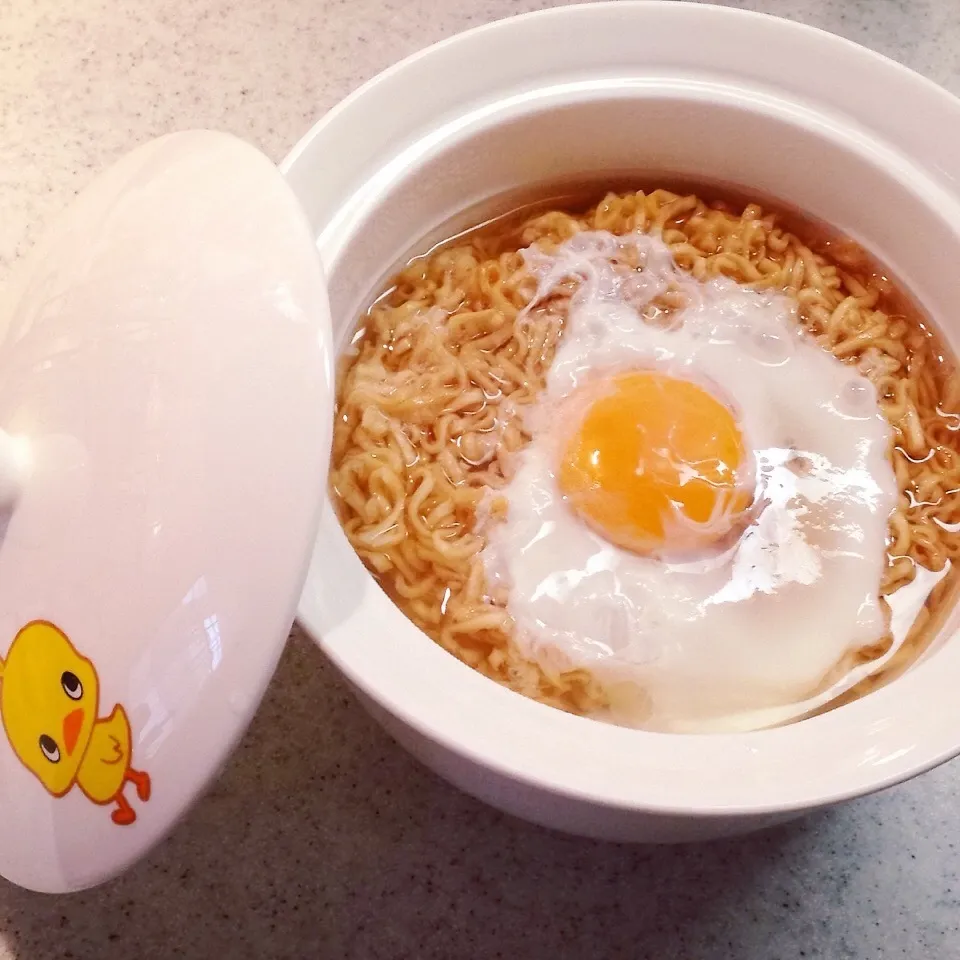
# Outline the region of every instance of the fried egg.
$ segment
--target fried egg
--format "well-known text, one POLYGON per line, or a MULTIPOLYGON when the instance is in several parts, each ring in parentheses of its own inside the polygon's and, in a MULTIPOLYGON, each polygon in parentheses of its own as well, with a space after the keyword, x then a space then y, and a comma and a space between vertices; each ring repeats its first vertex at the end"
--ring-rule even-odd
POLYGON ((586 667, 610 692, 610 719, 651 730, 686 732, 755 729, 801 716, 839 696, 892 655, 896 644, 865 666, 852 656, 889 635, 889 611, 879 595, 886 562, 887 521, 898 491, 889 455, 892 434, 869 381, 800 332, 793 302, 781 294, 755 292, 723 277, 701 282, 677 267, 667 246, 651 235, 621 238, 603 232, 578 234, 550 255, 531 248, 524 255, 540 286, 528 312, 571 289, 562 339, 543 393, 525 417, 531 440, 514 462, 515 470, 504 490, 506 519, 488 522, 482 559, 490 583, 503 588, 521 649, 549 671, 586 667))

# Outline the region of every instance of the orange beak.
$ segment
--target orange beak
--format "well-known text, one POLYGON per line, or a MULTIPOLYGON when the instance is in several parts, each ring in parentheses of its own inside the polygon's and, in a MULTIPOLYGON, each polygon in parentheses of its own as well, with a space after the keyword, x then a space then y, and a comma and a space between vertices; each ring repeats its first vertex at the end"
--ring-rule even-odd
POLYGON ((84 718, 83 710, 78 708, 70 713, 64 718, 63 725, 63 732, 64 744, 68 755, 72 755, 78 739, 84 718))

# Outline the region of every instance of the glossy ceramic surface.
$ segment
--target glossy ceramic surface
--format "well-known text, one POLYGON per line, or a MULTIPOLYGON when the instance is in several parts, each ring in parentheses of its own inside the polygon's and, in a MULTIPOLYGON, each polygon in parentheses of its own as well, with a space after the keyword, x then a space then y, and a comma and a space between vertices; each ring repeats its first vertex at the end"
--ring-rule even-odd
POLYGON ((330 332, 323 279, 306 219, 274 166, 253 148, 227 135, 199 132, 168 136, 135 151, 98 179, 38 246, 0 323, 0 467, 7 492, 0 538, 0 873, 21 885, 44 891, 66 891, 94 884, 118 872, 164 835, 217 769, 253 714, 287 636, 315 529, 318 496, 327 465, 330 418, 330 332))
MULTIPOLYGON (((894 269, 956 344, 960 277, 952 265, 960 255, 960 103, 937 87, 888 60, 832 36, 787 21, 699 4, 626 2, 558 9, 485 27, 438 45, 384 73, 319 121, 282 166, 307 212, 328 272, 336 342, 343 346, 361 309, 391 270, 412 252, 530 193, 530 186, 634 171, 727 181, 792 203, 858 238, 894 269)), ((895 684, 851 706, 793 726, 746 735, 678 736, 648 734, 572 717, 512 694, 460 664, 411 625, 383 594, 349 547, 327 502, 298 616, 396 739, 461 788, 512 813, 564 830, 615 839, 669 841, 715 836, 752 829, 910 777, 960 752, 960 643, 947 643, 895 684)))

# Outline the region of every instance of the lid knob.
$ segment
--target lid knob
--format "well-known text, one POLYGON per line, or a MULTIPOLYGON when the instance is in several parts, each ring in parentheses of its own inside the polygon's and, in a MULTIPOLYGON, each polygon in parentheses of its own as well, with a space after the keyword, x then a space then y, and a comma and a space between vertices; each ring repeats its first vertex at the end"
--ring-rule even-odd
POLYGON ((22 484, 29 468, 29 445, 25 438, 12 436, 0 428, 0 522, 12 510, 20 492, 22 484))

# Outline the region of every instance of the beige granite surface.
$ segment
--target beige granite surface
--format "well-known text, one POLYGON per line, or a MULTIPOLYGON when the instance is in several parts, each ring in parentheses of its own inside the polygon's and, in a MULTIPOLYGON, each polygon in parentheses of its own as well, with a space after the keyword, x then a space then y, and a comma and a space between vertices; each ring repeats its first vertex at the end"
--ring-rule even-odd
MULTIPOLYGON (((764 835, 732 842, 667 849, 606 845, 557 836, 509 819, 466 798, 421 769, 368 720, 321 654, 296 630, 270 692, 247 738, 212 791, 150 860, 104 888, 62 899, 29 894, 0 881, 0 960, 63 958, 229 957, 410 958, 654 958, 664 960, 738 960, 960 958, 960 892, 956 845, 960 836, 960 763, 887 793, 764 835)), ((42 227, 96 171, 139 142, 173 129, 206 126, 237 132, 278 160, 317 116, 362 81, 403 55, 466 26, 548 4, 521 0, 0 0, 0 297, 14 262, 28 249, 42 227)), ((955 0, 757 0, 740 4, 822 26, 891 55, 960 94, 960 4, 955 0)))

